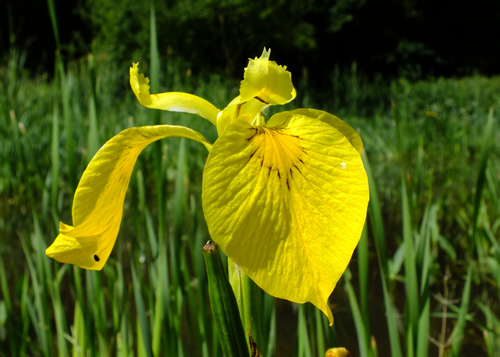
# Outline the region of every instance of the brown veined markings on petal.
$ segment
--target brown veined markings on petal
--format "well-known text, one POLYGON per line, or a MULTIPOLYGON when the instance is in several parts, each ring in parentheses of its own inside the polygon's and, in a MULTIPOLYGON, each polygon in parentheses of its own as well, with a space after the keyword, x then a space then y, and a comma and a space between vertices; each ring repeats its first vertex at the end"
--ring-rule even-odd
POLYGON ((359 155, 345 138, 343 134, 328 124, 297 114, 279 126, 252 128, 237 122, 215 143, 205 167, 203 187, 204 193, 203 205, 210 233, 226 254, 232 258, 259 286, 272 295, 298 302, 311 301, 333 320, 326 300, 348 263, 362 228, 361 215, 366 213, 367 195, 367 181, 359 155), (347 162, 347 169, 340 166, 342 162, 347 162))
MULTIPOLYGON (((295 216, 293 220, 297 221, 298 218, 293 208, 293 202, 291 189, 294 178, 293 172, 296 171, 296 176, 307 183, 307 179, 302 172, 303 170, 307 171, 307 167, 304 167, 304 160, 309 160, 303 155, 308 155, 305 150, 301 145, 299 136, 288 133, 288 128, 283 128, 277 127, 271 128, 262 127, 249 129, 254 131, 253 135, 245 139, 252 143, 256 149, 252 149, 248 159, 248 164, 252 160, 259 160, 261 169, 267 172, 268 181, 278 178, 280 190, 282 192, 279 196, 281 200, 281 205, 289 207, 293 216, 295 216)), ((269 188, 272 192, 276 186, 271 184, 269 188)), ((319 199, 322 195, 315 191, 315 194, 319 199)), ((337 225, 341 222, 335 222, 337 225)))
POLYGON ((256 128, 246 128, 240 123, 233 123, 236 129, 229 134, 220 138, 206 165, 204 175, 204 208, 211 233, 215 240, 220 237, 219 243, 222 247, 237 244, 239 248, 249 245, 249 241, 239 240, 240 236, 256 234, 270 238, 263 241, 262 245, 273 245, 272 251, 277 248, 275 244, 287 236, 290 228, 289 188, 290 172, 300 166, 298 138, 288 137, 280 130, 262 127, 256 128), (283 145, 294 146, 295 154, 288 157, 282 147, 283 145), (290 140, 296 141, 293 145, 288 142, 290 140))
POLYGON ((249 161, 255 158, 259 160, 262 168, 268 168, 268 176, 275 172, 278 177, 282 188, 286 188, 289 192, 294 170, 300 171, 299 167, 302 163, 300 156, 306 153, 301 146, 299 137, 287 134, 285 129, 275 128, 259 127, 261 128, 252 128, 256 133, 246 140, 251 142, 257 147, 249 157, 249 161))
MULTIPOLYGON (((274 189, 279 185, 281 191, 284 187, 287 158, 285 157, 280 143, 276 143, 278 135, 283 135, 276 130, 273 130, 263 127, 257 128, 250 128, 255 132, 245 140, 252 146, 252 150, 247 162, 248 166, 259 166, 259 171, 257 173, 257 184, 253 187, 261 187, 255 194, 260 195, 265 200, 274 203, 268 195, 274 196, 275 192, 274 189)), ((277 212, 281 211, 284 206, 289 206, 290 202, 287 198, 288 192, 279 196, 280 200, 277 207, 268 207, 268 212, 272 215, 277 212)))
MULTIPOLYGON (((325 154, 321 152, 324 144, 315 140, 314 147, 309 148, 310 136, 321 134, 324 128, 309 125, 306 131, 302 129, 298 132, 291 127, 273 131, 271 133, 279 133, 278 139, 284 139, 280 145, 275 145, 281 159, 285 158, 294 165, 298 161, 302 170, 295 166, 296 180, 290 180, 290 183, 299 183, 299 187, 293 186, 289 196, 290 206, 296 224, 300 221, 295 208, 308 206, 312 211, 317 213, 310 218, 315 217, 315 226, 325 232, 330 230, 326 227, 342 226, 353 235, 356 234, 347 226, 343 223, 353 218, 347 212, 338 211, 336 216, 324 210, 333 203, 345 205, 344 199, 348 196, 352 197, 360 195, 356 191, 343 192, 344 174, 352 183, 352 175, 357 175, 357 170, 363 168, 358 155, 353 155, 353 161, 347 159, 351 154, 351 150, 340 149, 343 144, 348 141, 340 136, 335 142, 329 142, 325 148, 337 147, 338 158, 330 156, 324 161, 317 162, 325 154), (340 168, 340 162, 349 161, 349 168, 354 168, 353 173, 340 168), (301 192, 307 185, 309 193, 304 196, 301 192), (339 161, 338 169, 332 165, 332 161, 339 161)), ((297 230, 294 235, 300 239, 303 234, 299 226, 295 225, 292 231, 297 230)), ((309 258, 314 258, 315 254, 305 254, 309 258)), ((363 220, 364 216, 360 215, 358 219, 363 220)), ((289 174, 293 178, 293 169, 289 174)), ((350 203, 358 206, 357 202, 350 203)), ((365 183, 360 181, 360 185, 365 183)), ((303 245, 305 249, 308 245, 303 245)))
MULTIPOLYGON (((299 166, 304 164, 300 156, 305 154, 300 145, 300 140, 297 136, 287 135, 286 129, 261 127, 250 129, 255 132, 246 139, 252 148, 247 162, 248 166, 260 167, 259 171, 254 173, 258 182, 255 187, 266 187, 258 190, 255 194, 260 196, 252 203, 246 201, 239 211, 244 212, 249 208, 254 212, 256 217, 260 217, 260 227, 268 227, 260 231, 261 235, 268 237, 261 247, 263 249, 270 244, 274 245, 269 238, 287 237, 291 227, 293 210, 290 190, 294 171, 300 172, 299 166), (265 214, 259 214, 257 207, 264 207, 265 214), (281 234, 276 234, 276 229, 282 227, 281 234), (268 224, 276 221, 276 225, 268 224)), ((276 247, 280 256, 286 246, 286 241, 276 247)), ((242 215, 234 226, 246 220, 242 215)))
MULTIPOLYGON (((298 208, 303 206, 310 198, 303 197, 299 190, 294 185, 293 193, 290 187, 294 182, 293 172, 296 171, 296 178, 308 184, 307 178, 302 171, 307 172, 307 167, 304 163, 305 160, 309 161, 309 155, 300 143, 301 139, 298 135, 294 135, 289 132, 288 128, 263 128, 260 133, 261 140, 270 143, 267 147, 268 156, 267 165, 276 169, 279 178, 282 191, 284 188, 284 182, 286 182, 287 192, 283 192, 282 197, 287 200, 287 205, 291 211, 291 234, 295 237, 293 240, 297 243, 296 239, 301 241, 301 248, 305 250, 303 255, 301 255, 302 264, 309 266, 312 262, 313 266, 317 264, 314 254, 309 254, 312 247, 308 247, 302 239, 309 234, 303 231, 310 229, 299 224, 301 214, 294 206, 298 204, 298 208), (280 170, 283 174, 283 177, 280 176, 280 170), (302 204, 298 203, 302 200, 302 204)), ((311 278, 318 283, 321 279, 315 273, 311 278)), ((321 195, 313 189, 316 196, 322 202, 321 195)), ((304 300, 314 300, 311 295, 304 300)), ((316 293, 311 294, 322 294, 319 288, 316 293)), ((324 212, 318 211, 321 217, 324 212)), ((256 143, 258 144, 259 138, 257 136, 256 143)))

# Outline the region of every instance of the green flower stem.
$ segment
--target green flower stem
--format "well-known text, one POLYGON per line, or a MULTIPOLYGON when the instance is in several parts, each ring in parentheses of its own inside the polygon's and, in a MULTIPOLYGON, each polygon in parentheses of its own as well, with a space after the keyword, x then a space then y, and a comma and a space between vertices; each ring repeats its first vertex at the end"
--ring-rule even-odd
MULTIPOLYGON (((257 303, 258 300, 256 295, 257 293, 255 283, 243 272, 239 266, 230 259, 228 259, 229 280, 233 290, 238 306, 241 319, 243 323, 243 328, 246 333, 251 331, 252 337, 258 345, 262 344, 259 314, 257 310, 259 306, 257 303)), ((249 340, 247 340, 247 344, 249 344, 249 340)))
POLYGON ((212 311, 216 325, 217 331, 222 348, 226 357, 232 357, 249 356, 249 352, 236 300, 223 266, 219 251, 218 245, 209 241, 203 249, 203 254, 206 266, 209 288, 209 294, 212 311))

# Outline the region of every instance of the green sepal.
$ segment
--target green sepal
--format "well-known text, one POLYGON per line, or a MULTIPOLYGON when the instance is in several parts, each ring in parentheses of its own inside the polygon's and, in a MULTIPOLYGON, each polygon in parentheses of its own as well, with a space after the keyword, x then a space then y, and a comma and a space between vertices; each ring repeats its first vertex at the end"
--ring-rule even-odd
POLYGON ((249 356, 249 353, 236 299, 223 266, 219 251, 218 245, 210 241, 203 247, 203 254, 207 271, 209 290, 209 295, 212 312, 216 325, 217 331, 222 348, 226 357, 232 357, 249 356))

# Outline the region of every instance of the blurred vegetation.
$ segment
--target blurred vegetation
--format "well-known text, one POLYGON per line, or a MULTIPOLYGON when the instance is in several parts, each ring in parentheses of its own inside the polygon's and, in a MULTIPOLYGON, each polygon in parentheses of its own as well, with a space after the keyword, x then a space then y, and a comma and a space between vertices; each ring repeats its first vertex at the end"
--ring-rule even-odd
MULTIPOLYGON (((306 53, 317 47, 314 31, 314 25, 303 18, 315 8, 313 2, 295 1, 269 1, 251 2, 239 0, 228 1, 208 0, 187 0, 189 1, 156 2, 156 16, 159 35, 159 46, 162 55, 175 51, 175 55, 186 61, 186 65, 198 69, 210 70, 224 68, 231 74, 239 73, 246 61, 245 51, 251 48, 258 49, 277 43, 288 52, 306 53)), ((119 60, 129 61, 131 57, 141 58, 149 50, 149 7, 137 1, 123 1, 111 0, 106 2, 87 0, 81 10, 82 17, 89 21, 95 34, 95 45, 101 51, 112 54, 119 60)))
MULTIPOLYGON (((344 71, 355 61, 363 73, 373 76, 377 73, 396 77, 403 71, 420 72, 421 77, 481 74, 499 74, 500 55, 491 49, 500 31, 500 2, 479 0, 472 6, 469 1, 385 0, 377 2, 362 0, 280 0, 276 1, 208 0, 155 0, 159 53, 163 56, 168 53, 182 61, 195 72, 226 72, 238 78, 249 54, 259 53, 264 46, 273 48, 277 62, 286 63, 296 76, 300 76, 304 68, 308 68, 310 80, 317 86, 322 84, 325 73, 331 72, 337 63, 344 71)), ((133 60, 148 60, 150 40, 149 33, 150 2, 106 0, 53 0, 61 39, 61 50, 65 58, 77 59, 90 52, 108 57, 119 63, 129 63, 133 60)), ((4 53, 10 48, 26 50, 29 54, 27 68, 52 71, 55 47, 49 15, 45 3, 28 0, 4 0, 0 6, 0 47, 4 53)))
POLYGON ((270 108, 265 114, 302 107, 318 108, 336 114, 360 132, 366 149, 363 157, 369 175, 371 196, 366 228, 349 267, 330 299, 336 323, 332 328, 314 306, 291 304, 258 292, 262 338, 258 345, 265 356, 320 356, 328 347, 341 346, 362 357, 449 355, 497 356, 500 352, 500 200, 500 133, 497 120, 500 109, 500 77, 475 74, 464 78, 433 78, 431 74, 495 73, 498 60, 489 45, 498 28, 496 3, 480 1, 470 8, 465 2, 391 1, 376 3, 358 0, 288 2, 190 1, 156 2, 156 22, 152 20, 149 3, 83 0, 78 2, 48 1, 55 5, 51 23, 46 4, 7 0, 0 24, 1 57, 0 84, 0 355, 90 356, 218 356, 221 352, 210 312, 201 248, 209 238, 201 206, 201 179, 207 153, 200 144, 172 138, 148 148, 139 156, 125 201, 123 222, 115 249, 102 272, 86 271, 48 259, 43 252, 58 233, 59 220, 70 223, 73 192, 89 160, 100 146, 124 128, 159 123, 185 125, 199 131, 212 143, 218 137, 215 128, 207 121, 192 115, 148 110, 137 103, 127 81, 130 62, 141 60, 141 69, 157 83, 159 91, 173 90, 194 93, 223 108, 236 94, 247 57, 259 56, 264 46, 272 47, 272 59, 291 68, 298 97, 284 107, 270 108), (157 23, 160 62, 155 65, 153 25, 157 23))
MULTIPOLYGON (((206 281, 200 248, 209 238, 201 207, 201 176, 207 152, 197 143, 170 139, 161 142, 160 166, 151 147, 139 157, 126 200, 123 223, 116 246, 103 273, 87 272, 48 259, 43 252, 57 234, 59 220, 70 222, 70 209, 74 188, 94 150, 119 131, 132 126, 149 125, 156 120, 149 109, 139 106, 128 86, 128 67, 118 68, 112 61, 91 57, 66 64, 65 75, 56 82, 45 74, 33 77, 24 69, 25 53, 14 51, 0 70, 0 133, 0 215, 1 257, 0 340, 5 357, 20 350, 29 355, 53 355, 72 348, 76 357, 84 349, 92 355, 130 355, 162 350, 171 355, 211 356, 221 354, 208 308, 206 281), (157 178, 162 177, 165 203, 158 202, 157 178), (75 154, 72 160, 67 150, 69 125, 75 154), (70 124, 64 120, 70 114, 70 124)), ((500 77, 474 77, 413 82, 404 77, 392 81, 374 80, 360 73, 353 63, 349 72, 337 70, 326 80, 330 90, 319 90, 309 85, 307 77, 296 83, 298 98, 283 108, 271 108, 267 114, 297 107, 311 107, 333 112, 360 131, 371 166, 371 192, 381 199, 372 198, 367 231, 350 267, 331 298, 336 324, 328 329, 326 320, 310 305, 295 307, 262 294, 262 324, 266 355, 310 355, 337 345, 364 356, 387 355, 407 355, 420 345, 418 356, 436 355, 440 350, 494 356, 500 349, 498 283, 500 269, 499 218, 500 139, 496 121, 487 121, 489 107, 500 108, 500 77), (420 318, 418 334, 408 329, 415 317, 407 316, 409 309, 417 309, 420 318), (484 154, 486 137, 491 137, 492 146, 484 154), (370 332, 370 320, 378 326, 370 332), (409 273, 413 265, 416 279, 409 273)), ((175 61, 160 61, 160 90, 186 91, 202 96, 222 109, 237 93, 239 82, 216 74, 194 76, 175 61)), ((202 132, 210 141, 216 140, 216 129, 207 121, 189 114, 160 112, 161 123, 186 125, 202 132)))

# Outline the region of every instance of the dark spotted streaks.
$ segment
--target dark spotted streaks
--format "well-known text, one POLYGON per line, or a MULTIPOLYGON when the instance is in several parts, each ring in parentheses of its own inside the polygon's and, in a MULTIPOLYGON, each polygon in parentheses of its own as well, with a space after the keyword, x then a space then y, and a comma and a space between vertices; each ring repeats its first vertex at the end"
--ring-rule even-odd
POLYGON ((264 104, 268 105, 269 103, 265 101, 257 96, 255 97, 253 97, 264 104))
POLYGON ((258 147, 250 156, 248 160, 249 162, 258 150, 258 147))
POLYGON ((238 118, 239 116, 242 104, 239 104, 237 108, 236 116, 234 117, 238 118))
POLYGON ((246 139, 246 141, 250 141, 252 139, 257 135, 258 131, 258 129, 254 128, 250 128, 250 130, 254 130, 255 131, 253 135, 250 137, 246 139))
POLYGON ((96 255, 94 255, 94 260, 97 262, 101 261, 100 260, 100 258, 96 255))

